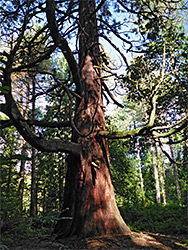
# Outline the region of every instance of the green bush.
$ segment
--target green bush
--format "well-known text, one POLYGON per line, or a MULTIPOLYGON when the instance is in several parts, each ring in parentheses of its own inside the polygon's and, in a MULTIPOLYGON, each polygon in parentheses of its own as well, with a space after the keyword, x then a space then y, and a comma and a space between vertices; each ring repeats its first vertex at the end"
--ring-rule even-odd
POLYGON ((187 220, 187 208, 185 207, 180 207, 179 205, 175 204, 170 204, 166 206, 154 204, 146 207, 137 206, 133 206, 128 208, 120 208, 120 210, 124 219, 128 225, 129 225, 132 230, 147 231, 155 233, 176 234, 187 234, 188 229, 187 220))

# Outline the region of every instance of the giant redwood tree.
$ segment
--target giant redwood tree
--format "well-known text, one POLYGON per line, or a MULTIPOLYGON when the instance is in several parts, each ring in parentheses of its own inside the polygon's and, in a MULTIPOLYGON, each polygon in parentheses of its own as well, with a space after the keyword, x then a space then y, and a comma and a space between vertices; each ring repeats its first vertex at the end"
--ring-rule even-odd
MULTIPOLYGON (((31 0, 7 1, 2 0, 0 5, 1 15, 1 28, 2 48, 0 52, 1 88, 2 102, 0 107, 2 112, 10 118, 1 122, 1 128, 13 125, 27 142, 40 151, 53 152, 63 152, 68 153, 68 165, 64 198, 63 211, 55 228, 55 233, 60 237, 76 235, 82 237, 97 235, 130 233, 129 229, 123 220, 116 205, 114 192, 110 176, 110 165, 107 138, 122 138, 138 136, 151 136, 155 138, 167 137, 186 128, 187 124, 186 115, 184 111, 182 118, 162 128, 157 121, 157 103, 162 91, 167 92, 169 85, 165 88, 165 57, 164 54, 161 75, 152 87, 148 95, 148 123, 141 127, 132 131, 116 132, 109 132, 105 130, 104 106, 103 97, 108 101, 112 100, 116 105, 122 106, 114 97, 110 90, 107 82, 109 76, 115 81, 115 85, 122 84, 125 79, 125 69, 119 77, 116 68, 109 60, 105 47, 111 45, 113 51, 122 58, 116 60, 130 72, 126 54, 134 51, 145 52, 140 50, 140 44, 147 40, 151 40, 170 20, 169 14, 177 8, 176 1, 165 3, 165 1, 135 1, 81 0, 77 1, 69 0, 41 0, 35 1, 31 0), (42 100, 42 96, 52 95, 67 100, 68 110, 64 117, 70 117, 64 120, 57 120, 55 115, 52 121, 31 119, 24 119, 20 110, 21 103, 16 99, 12 85, 12 80, 24 73, 26 79, 31 73, 35 75, 36 83, 36 93, 33 98, 30 92, 30 102, 34 98, 38 103, 42 100), (39 135, 40 127, 59 128, 71 128, 72 136, 70 140, 59 138, 44 138, 39 135), (45 67, 46 60, 54 57, 58 58, 63 54, 69 69, 66 77, 62 79, 57 72, 57 66, 45 67), (131 40, 134 31, 136 36, 131 40), (135 25, 132 29, 130 22, 135 25), (31 128, 35 125, 35 131, 31 128)), ((181 85, 180 90, 184 89, 181 85)))

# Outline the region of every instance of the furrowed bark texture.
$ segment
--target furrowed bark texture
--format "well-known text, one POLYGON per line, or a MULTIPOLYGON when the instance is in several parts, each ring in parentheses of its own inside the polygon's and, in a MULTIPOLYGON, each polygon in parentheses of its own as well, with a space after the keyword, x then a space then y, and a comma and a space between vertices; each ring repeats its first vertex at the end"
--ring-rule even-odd
POLYGON ((77 106, 75 121, 78 128, 83 136, 73 135, 73 141, 78 142, 83 145, 83 150, 80 157, 70 155, 68 161, 68 167, 66 179, 64 209, 56 226, 55 231, 59 238, 75 235, 79 237, 87 237, 97 235, 120 234, 129 233, 130 230, 123 220, 116 205, 114 191, 111 181, 109 166, 109 158, 108 147, 105 139, 95 137, 97 130, 101 129, 105 130, 105 124, 103 108, 103 104, 101 96, 101 83, 99 79, 100 72, 95 66, 100 66, 99 55, 99 50, 95 15, 91 15, 95 9, 95 0, 80 0, 80 22, 81 28, 79 33, 80 45, 80 56, 81 82, 80 91, 82 99, 77 106))

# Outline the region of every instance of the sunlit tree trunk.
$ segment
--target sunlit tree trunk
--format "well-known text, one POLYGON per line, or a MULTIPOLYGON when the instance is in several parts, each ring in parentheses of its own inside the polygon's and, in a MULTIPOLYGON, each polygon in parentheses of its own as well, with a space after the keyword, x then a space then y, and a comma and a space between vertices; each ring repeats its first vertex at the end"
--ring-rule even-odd
MULTIPOLYGON (((25 170, 25 165, 26 161, 23 159, 22 159, 20 164, 20 168, 19 177, 20 175, 18 191, 20 198, 20 209, 22 212, 23 208, 23 198, 24 188, 25 170)), ((21 93, 20 100, 22 104, 21 107, 22 107, 21 112, 22 114, 25 118, 26 119, 28 118, 29 106, 29 100, 30 84, 31 83, 27 82, 27 89, 25 99, 26 99, 25 104, 25 110, 23 105, 24 101, 24 97, 23 95, 24 91, 23 90, 24 86, 23 85, 23 81, 21 81, 21 93)), ((26 156, 27 156, 27 149, 26 142, 22 137, 21 140, 21 155, 26 156)))
POLYGON ((161 150, 159 150, 161 158, 162 165, 163 175, 164 179, 165 187, 166 201, 168 201, 168 195, 167 180, 166 176, 165 165, 163 155, 163 154, 161 150))
MULTIPOLYGON (((152 160, 154 172, 155 185, 156 193, 156 201, 158 204, 161 203, 160 193, 160 189, 159 180, 157 166, 156 162, 156 158, 153 145, 152 143, 152 139, 150 137, 149 139, 150 149, 152 157, 152 160)), ((143 108, 145 116, 145 121, 148 122, 148 116, 147 114, 145 101, 143 99, 142 104, 143 102, 143 108)))
POLYGON ((158 204, 161 203, 160 192, 160 187, 159 182, 158 171, 157 167, 156 158, 153 145, 152 146, 152 142, 150 138, 149 140, 150 144, 150 148, 152 156, 152 160, 153 164, 154 172, 155 185, 156 191, 156 201, 158 204))
POLYGON ((163 179, 162 176, 160 163, 159 158, 157 147, 155 144, 155 149, 157 161, 159 175, 161 187, 161 189, 163 200, 163 202, 166 206, 166 199, 164 187, 163 183, 163 179))
MULTIPOLYGON (((175 181, 176 189, 179 200, 181 197, 181 192, 180 188, 178 175, 176 165, 175 163, 172 163, 174 173, 175 181)), ((169 145, 172 159, 175 161, 175 156, 173 147, 171 144, 169 145)))
MULTIPOLYGON (((139 138, 137 137, 136 141, 136 145, 135 145, 136 147, 138 162, 139 175, 140 179, 140 184, 143 197, 144 195, 144 187, 143 178, 142 171, 141 162, 140 153, 140 149, 139 138)), ((134 129, 136 129, 136 123, 134 119, 134 129)))
POLYGON ((143 180, 142 169, 141 164, 140 153, 139 142, 139 138, 137 138, 136 149, 137 151, 138 165, 139 170, 140 184, 142 192, 143 196, 144 194, 144 185, 143 180))
POLYGON ((96 130, 105 129, 105 124, 103 108, 103 102, 101 96, 100 66, 99 55, 99 49, 96 20, 94 12, 95 8, 95 0, 79 0, 80 10, 79 9, 80 23, 81 28, 79 34, 79 59, 82 83, 79 90, 82 99, 78 102, 77 107, 75 121, 76 125, 83 137, 77 134, 73 136, 73 141, 80 142, 83 146, 83 152, 79 157, 69 154, 65 191, 64 204, 63 208, 64 210, 60 216, 61 218, 56 225, 55 232, 61 237, 76 235, 80 237, 84 237, 98 235, 123 234, 131 231, 122 219, 116 204, 115 197, 110 175, 110 167, 108 147, 105 139, 96 137, 96 130))

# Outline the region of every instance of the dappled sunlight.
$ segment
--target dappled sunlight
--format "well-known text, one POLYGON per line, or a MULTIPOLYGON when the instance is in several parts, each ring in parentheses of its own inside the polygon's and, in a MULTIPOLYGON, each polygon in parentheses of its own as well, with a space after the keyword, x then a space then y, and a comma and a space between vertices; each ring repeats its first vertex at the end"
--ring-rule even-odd
POLYGON ((134 233, 136 232, 132 233, 131 232, 130 236, 133 243, 139 246, 149 247, 163 249, 168 250, 172 249, 172 248, 165 245, 158 241, 153 237, 149 236, 151 235, 140 233, 134 233))

